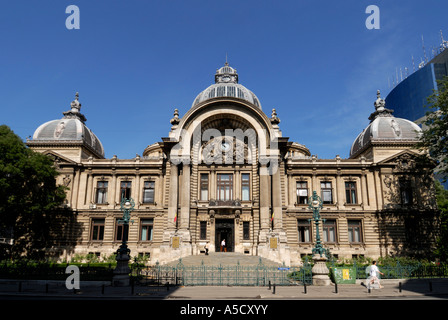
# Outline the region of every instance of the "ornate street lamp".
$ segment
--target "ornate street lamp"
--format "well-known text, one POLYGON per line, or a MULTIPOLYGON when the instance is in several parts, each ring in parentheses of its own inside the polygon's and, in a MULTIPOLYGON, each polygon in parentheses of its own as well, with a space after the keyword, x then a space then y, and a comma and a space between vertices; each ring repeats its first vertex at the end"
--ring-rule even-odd
POLYGON ((317 195, 316 191, 313 191, 313 195, 310 198, 309 204, 309 208, 313 211, 313 218, 316 228, 316 244, 314 248, 312 250, 313 255, 319 254, 321 258, 324 254, 328 259, 330 254, 328 249, 323 248, 320 236, 319 227, 320 221, 322 220, 320 216, 320 211, 323 207, 321 198, 317 195))
POLYGON ((117 251, 116 262, 117 260, 117 266, 114 272, 113 282, 114 286, 128 286, 130 283, 129 273, 130 273, 129 263, 130 257, 130 250, 127 246, 127 237, 129 222, 134 222, 130 220, 131 212, 134 208, 135 204, 133 199, 127 199, 123 198, 120 205, 121 211, 123 211, 123 218, 118 220, 118 223, 123 225, 123 230, 122 243, 120 247, 117 251))
POLYGON ((330 285, 331 281, 328 275, 329 271, 326 265, 326 261, 329 256, 329 250, 324 248, 323 248, 320 237, 319 226, 321 219, 320 215, 320 211, 323 207, 321 198, 317 194, 314 190, 312 195, 309 200, 309 207, 313 212, 313 218, 316 228, 316 245, 312 250, 314 265, 312 269, 313 277, 313 284, 320 286, 330 285))

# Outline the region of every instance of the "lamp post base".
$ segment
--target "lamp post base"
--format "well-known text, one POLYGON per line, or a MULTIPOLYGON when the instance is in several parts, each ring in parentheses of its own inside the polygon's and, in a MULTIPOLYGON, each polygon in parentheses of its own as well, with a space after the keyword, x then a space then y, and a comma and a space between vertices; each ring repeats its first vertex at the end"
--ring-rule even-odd
POLYGON ((130 278, 129 274, 130 274, 129 262, 130 258, 128 254, 124 253, 118 253, 116 258, 117 264, 117 265, 114 271, 114 275, 112 281, 113 286, 121 287, 130 285, 130 278))
POLYGON ((328 274, 329 274, 329 270, 326 265, 327 258, 319 255, 318 254, 313 256, 314 265, 312 269, 313 279, 313 285, 318 286, 327 286, 331 284, 331 281, 328 274))

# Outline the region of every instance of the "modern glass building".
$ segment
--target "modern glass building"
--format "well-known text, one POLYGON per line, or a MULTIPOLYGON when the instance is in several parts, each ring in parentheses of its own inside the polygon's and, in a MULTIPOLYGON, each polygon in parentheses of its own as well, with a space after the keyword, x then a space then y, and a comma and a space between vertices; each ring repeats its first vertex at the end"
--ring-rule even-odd
POLYGON ((428 104, 427 99, 433 92, 433 90, 437 90, 437 81, 448 75, 448 50, 444 50, 425 65, 398 84, 386 97, 386 105, 394 110, 394 115, 397 117, 404 118, 419 123, 425 115, 430 109, 424 108, 428 104))

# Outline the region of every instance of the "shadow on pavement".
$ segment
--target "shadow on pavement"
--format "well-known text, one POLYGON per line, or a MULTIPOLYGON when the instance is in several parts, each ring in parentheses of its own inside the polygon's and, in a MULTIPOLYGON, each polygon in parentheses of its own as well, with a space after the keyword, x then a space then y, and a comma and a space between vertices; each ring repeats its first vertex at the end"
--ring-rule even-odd
POLYGON ((140 298, 155 299, 165 299, 171 294, 177 290, 178 286, 169 285, 159 286, 133 285, 122 287, 118 287, 112 286, 110 282, 104 281, 81 282, 79 289, 67 289, 64 281, 24 280, 0 280, 0 300, 11 299, 19 300, 20 299, 44 299, 48 300, 67 299, 113 299, 117 298, 124 299, 136 299, 140 298))

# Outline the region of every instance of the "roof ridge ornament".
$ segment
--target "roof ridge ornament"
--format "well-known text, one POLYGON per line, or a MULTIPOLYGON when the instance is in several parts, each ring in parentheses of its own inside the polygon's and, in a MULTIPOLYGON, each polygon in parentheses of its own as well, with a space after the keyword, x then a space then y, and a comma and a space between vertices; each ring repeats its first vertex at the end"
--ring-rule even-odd
POLYGON ((272 110, 271 118, 270 120, 273 125, 278 125, 280 123, 280 119, 277 115, 276 109, 274 107, 272 110))
POLYGON ((170 120, 170 123, 174 126, 178 125, 180 122, 178 109, 176 108, 173 113, 174 117, 170 120))

